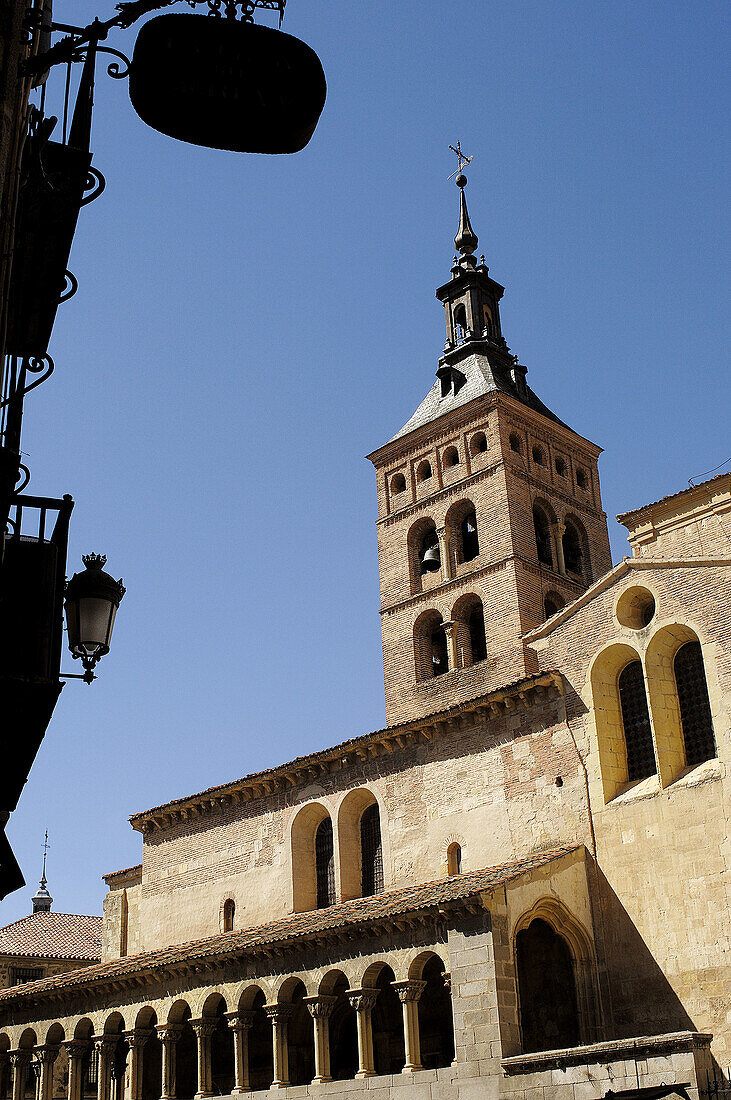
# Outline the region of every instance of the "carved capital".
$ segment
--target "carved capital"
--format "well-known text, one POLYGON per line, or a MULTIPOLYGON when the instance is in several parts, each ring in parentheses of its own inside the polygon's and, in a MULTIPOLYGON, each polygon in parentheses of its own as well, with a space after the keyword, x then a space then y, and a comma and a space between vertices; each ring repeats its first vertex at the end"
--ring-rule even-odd
POLYGON ((351 1005, 356 1012, 361 1012, 370 1011, 374 1006, 380 990, 373 988, 360 988, 362 989, 348 990, 346 993, 351 1005))
POLYGON ((226 1013, 224 1014, 228 1025, 234 1032, 239 1031, 247 1031, 251 1029, 253 1025, 255 1017, 255 1010, 243 1010, 226 1013))
POLYGON ((183 1025, 179 1024, 157 1024, 156 1030, 162 1043, 171 1045, 177 1043, 181 1036, 183 1025))
POLYGON ((123 1033, 129 1046, 130 1050, 142 1048, 152 1034, 153 1028, 144 1029, 137 1028, 123 1033))
POLYGON ((61 1044, 67 1052, 69 1060, 83 1057, 89 1046, 88 1040, 70 1039, 72 1040, 66 1040, 61 1044))
POLYGON ((195 1019, 190 1019, 189 1022, 193 1029, 198 1039, 210 1038, 216 1030, 218 1025, 218 1020, 214 1018, 199 1018, 195 1019))
POLYGON ((313 1018, 329 1018, 338 999, 336 996, 320 995, 322 996, 307 997, 303 999, 310 1013, 313 1018))
POLYGON ((266 1014, 275 1024, 287 1021, 293 1013, 295 1005, 288 1003, 274 1003, 276 1004, 264 1005, 263 1007, 266 1014))
POLYGON ((405 981, 391 983, 392 988, 396 991, 402 1003, 413 1002, 417 1003, 427 983, 420 980, 407 980, 405 981))
POLYGON ((43 1064, 53 1064, 56 1060, 60 1051, 60 1046, 45 1046, 37 1049, 36 1053, 36 1057, 39 1062, 43 1064))
POLYGON ((446 990, 451 993, 451 973, 447 971, 442 974, 444 985, 446 990))
POLYGON ((9 1055, 13 1069, 18 1069, 27 1065, 30 1061, 32 1052, 29 1050, 22 1050, 10 1050, 9 1055))
POLYGON ((95 1049, 98 1053, 101 1059, 110 1057, 119 1039, 119 1035, 102 1035, 100 1036, 92 1036, 91 1041, 95 1049))

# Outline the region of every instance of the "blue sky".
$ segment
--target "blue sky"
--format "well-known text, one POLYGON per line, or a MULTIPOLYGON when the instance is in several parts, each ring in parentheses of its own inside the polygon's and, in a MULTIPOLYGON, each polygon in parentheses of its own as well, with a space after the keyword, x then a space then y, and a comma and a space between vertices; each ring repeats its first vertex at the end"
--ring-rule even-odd
MULTIPOLYGON (((93 687, 68 682, 8 832, 30 885, 1 904, 3 924, 28 912, 41 864, 43 830, 50 829, 49 884, 59 912, 101 912, 102 874, 140 861, 142 841, 126 821, 135 812, 384 725, 373 470, 363 458, 405 422, 432 383, 445 333, 434 289, 448 278, 458 211, 450 142, 475 155, 467 189, 471 218, 493 276, 506 286, 502 329, 540 397, 571 426, 605 448, 599 471, 616 561, 627 548, 614 514, 663 495, 728 459, 726 210, 727 6, 719 2, 568 0, 371 0, 290 0, 284 29, 308 42, 322 58, 328 82, 328 101, 312 143, 298 155, 276 158, 216 152, 178 143, 144 126, 129 104, 125 83, 99 76, 92 148, 108 183, 104 196, 82 211, 70 263, 81 287, 59 312, 51 347, 57 371, 27 402, 23 446, 33 477, 28 492, 74 495, 69 573, 91 549, 108 554, 108 569, 127 584, 112 648, 93 687)), ((104 0, 55 0, 55 18, 79 24, 113 13, 104 0)), ((109 43, 131 53, 135 31, 113 34, 109 43)))

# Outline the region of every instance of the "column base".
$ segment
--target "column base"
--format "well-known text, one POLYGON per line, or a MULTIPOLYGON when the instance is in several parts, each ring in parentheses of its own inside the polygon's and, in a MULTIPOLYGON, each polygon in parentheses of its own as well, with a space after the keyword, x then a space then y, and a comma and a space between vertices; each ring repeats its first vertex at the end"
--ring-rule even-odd
POLYGON ((251 1091, 251 1086, 236 1086, 232 1088, 231 1093, 237 1095, 243 1094, 247 1093, 251 1091))
POLYGON ((269 1085, 271 1089, 279 1090, 289 1088, 290 1086, 290 1082, 276 1081, 269 1085))
POLYGON ((199 1091, 194 1094, 194 1100, 206 1100, 211 1097, 215 1096, 215 1093, 206 1091, 206 1092, 199 1091))
POLYGON ((356 1072, 355 1077, 357 1079, 362 1079, 370 1077, 376 1076, 375 1070, 360 1070, 356 1072))
POLYGON ((330 1076, 320 1076, 322 1075, 313 1077, 311 1084, 312 1083, 327 1083, 332 1081, 334 1079, 330 1076))
POLYGON ((412 1065, 405 1065, 402 1071, 404 1073, 412 1073, 420 1071, 423 1069, 422 1065, 412 1065))

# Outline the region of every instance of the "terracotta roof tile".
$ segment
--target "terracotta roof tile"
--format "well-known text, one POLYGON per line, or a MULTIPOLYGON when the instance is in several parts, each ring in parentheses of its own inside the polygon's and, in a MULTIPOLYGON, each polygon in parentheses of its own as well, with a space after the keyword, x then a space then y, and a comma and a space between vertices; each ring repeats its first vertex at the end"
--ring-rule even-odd
POLYGON ((203 790, 133 814, 129 819, 135 829, 144 820, 162 812, 171 810, 199 799, 220 796, 240 786, 279 776, 294 769, 301 770, 309 765, 366 745, 381 738, 397 735, 444 718, 477 708, 484 703, 504 694, 515 693, 559 675, 554 671, 548 670, 524 677, 489 692, 448 708, 426 713, 420 718, 386 727, 382 729, 348 739, 328 748, 295 758, 291 761, 254 773, 250 773, 239 779, 212 786, 203 790))
POLYGON ((303 941, 314 936, 322 937, 346 927, 357 926, 441 906, 478 895, 570 853, 579 851, 580 845, 545 850, 505 864, 346 902, 324 909, 293 915, 255 928, 224 933, 205 939, 120 959, 0 991, 0 1005, 25 997, 36 1000, 45 994, 138 976, 180 963, 236 955, 254 954, 257 949, 279 943, 303 941))
POLYGON ((643 505, 631 510, 616 515, 617 520, 622 523, 628 518, 643 512, 646 509, 651 508, 687 494, 691 494, 712 484, 724 478, 729 478, 731 474, 728 470, 696 485, 690 485, 686 488, 664 496, 655 501, 643 505))
POLYGON ((0 954, 52 958, 101 960, 102 917, 96 916, 39 911, 22 918, 0 929, 0 954))

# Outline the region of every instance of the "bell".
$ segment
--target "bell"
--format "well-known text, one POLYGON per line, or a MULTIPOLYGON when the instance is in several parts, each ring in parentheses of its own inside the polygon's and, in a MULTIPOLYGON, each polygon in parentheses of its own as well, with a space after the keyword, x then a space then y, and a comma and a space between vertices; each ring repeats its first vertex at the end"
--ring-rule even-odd
POLYGON ((441 563, 439 549, 437 544, 428 547, 423 556, 421 564, 423 573, 436 571, 440 569, 441 563))

